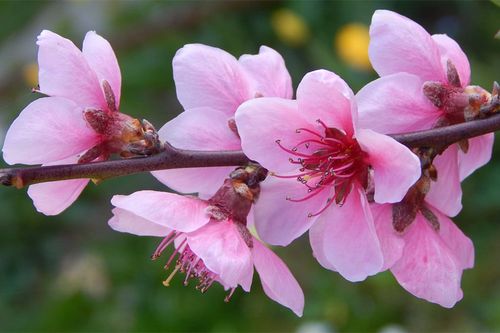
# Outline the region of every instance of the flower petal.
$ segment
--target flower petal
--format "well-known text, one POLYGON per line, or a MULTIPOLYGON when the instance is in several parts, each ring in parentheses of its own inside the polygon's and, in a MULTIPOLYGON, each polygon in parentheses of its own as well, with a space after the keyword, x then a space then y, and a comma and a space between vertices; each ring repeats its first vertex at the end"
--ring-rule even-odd
POLYGON ((390 137, 373 131, 368 129, 357 130, 357 140, 364 152, 368 153, 368 162, 374 170, 375 193, 374 198, 376 203, 392 203, 401 201, 406 194, 408 190, 421 176, 420 159, 407 148, 390 137))
MULTIPOLYGON (((228 128, 228 115, 210 108, 198 108, 183 112, 178 116, 166 124, 159 130, 159 134, 162 141, 166 141, 177 148, 199 150, 241 150, 240 141, 236 134, 228 128)), ((234 167, 212 167, 208 168, 186 168, 156 171, 151 172, 158 180, 176 191, 183 193, 193 193, 200 192, 213 194, 217 191, 234 167)))
POLYGON ((303 313, 304 301, 304 295, 298 283, 286 265, 276 254, 261 243, 261 242, 254 238, 252 251, 254 264, 257 271, 260 277, 264 291, 268 297, 281 304, 291 309, 296 315, 301 317, 303 313))
POLYGON ((437 170, 437 182, 431 182, 430 192, 426 196, 426 201, 446 215, 452 217, 457 215, 462 208, 461 200, 462 198, 462 193, 459 174, 458 157, 458 147, 456 143, 448 148, 440 155, 435 158, 433 163, 437 170))
POLYGON ((208 223, 202 228, 187 234, 188 244, 193 252, 201 258, 208 269, 217 274, 225 286, 229 286, 233 288, 240 284, 245 291, 250 291, 248 275, 253 275, 253 268, 251 254, 250 250, 237 229, 234 223, 229 221, 218 221, 208 223))
POLYGON ((414 295, 447 308, 453 307, 462 297, 462 292, 460 288, 460 284, 462 269, 459 265, 453 254, 436 232, 431 227, 419 213, 415 220, 406 231, 404 237, 406 244, 402 258, 390 269, 402 287, 414 295))
POLYGON ((173 74, 178 98, 185 110, 195 108, 209 106, 223 112, 228 116, 232 116, 240 104, 251 98, 250 83, 246 74, 236 59, 228 53, 220 49, 200 44, 189 44, 178 50, 173 60, 173 74))
POLYGON ((108 81, 113 91, 117 105, 115 106, 119 108, 120 95, 121 91, 121 76, 120 69, 114 52, 108 41, 93 31, 89 31, 86 35, 83 44, 82 51, 85 58, 90 66, 96 73, 100 83, 104 80, 108 81))
POLYGON ((114 208, 112 211, 114 215, 108 222, 109 226, 116 231, 129 233, 134 234, 140 236, 153 236, 164 237, 168 235, 172 230, 165 226, 151 221, 138 216, 127 210, 122 209, 118 208, 114 208))
POLYGON ((293 97, 293 91, 291 79, 282 56, 273 49, 266 46, 261 46, 258 55, 242 55, 238 60, 247 73, 247 75, 253 79, 253 89, 254 95, 257 94, 266 97, 280 97, 290 99, 293 97))
MULTIPOLYGON (((75 202, 89 181, 89 179, 74 179, 72 180, 66 180, 42 183, 30 185, 27 192, 34 204, 38 212, 42 213, 49 216, 58 215, 75 202)), ((42 166, 71 164, 76 163, 78 156, 72 156, 65 159, 45 164, 42 166)))
POLYGON ((415 22, 403 16, 391 11, 385 10, 376 10, 373 16, 370 28, 370 41, 369 50, 370 60, 374 68, 380 76, 384 76, 400 72, 407 72, 418 76, 424 81, 432 80, 446 82, 446 76, 441 64, 441 60, 438 46, 431 37, 427 31, 415 22))
POLYGON ((277 142, 279 139, 281 145, 290 149, 305 138, 296 132, 298 128, 314 128, 297 109, 297 102, 290 100, 264 97, 251 100, 241 105, 236 114, 235 118, 238 130, 241 140, 241 145, 244 152, 251 160, 257 161, 263 166, 271 171, 278 173, 282 173, 298 169, 296 164, 289 163, 292 154, 284 150, 277 142))
POLYGON ((75 179, 73 180, 68 180, 51 182, 36 184, 29 186, 27 193, 33 201, 37 211, 49 216, 58 215, 74 203, 89 182, 89 179, 75 179))
POLYGON ((469 152, 465 153, 460 149, 458 151, 458 157, 460 180, 462 181, 475 171, 477 169, 486 164, 491 158, 494 141, 494 133, 489 133, 478 137, 472 138, 468 140, 469 144, 468 151, 469 152))
POLYGON ((349 136, 353 135, 357 120, 357 111, 353 93, 347 84, 335 73, 324 70, 317 70, 306 74, 300 83, 297 89, 297 99, 299 111, 312 123, 319 119, 330 127, 337 128, 345 131, 349 136))
POLYGON ((39 164, 51 162, 67 158, 75 155, 92 147, 100 141, 97 134, 87 126, 82 114, 82 109, 69 99, 56 97, 48 97, 38 99, 28 105, 21 113, 8 130, 3 147, 4 160, 10 164, 20 163, 29 164, 39 164))
POLYGON ((384 264, 381 271, 391 268, 401 257, 404 249, 405 242, 401 236, 394 230, 392 222, 392 205, 386 204, 382 205, 376 204, 370 204, 370 208, 373 216, 377 234, 383 254, 384 260, 384 264))
POLYGON ((364 280, 367 276, 376 274, 383 268, 384 260, 382 252, 366 197, 360 188, 354 186, 342 207, 333 205, 322 213, 310 230, 310 240, 314 255, 321 265, 328 269, 337 271, 346 279, 353 282, 364 280))
POLYGON ((205 168, 184 168, 156 171, 152 172, 154 177, 167 186, 177 192, 188 194, 189 193, 202 193, 209 196, 213 195, 222 185, 224 181, 235 168, 235 167, 209 167, 205 168))
POLYGON ((449 37, 445 34, 435 34, 431 36, 435 43, 438 45, 441 57, 442 66, 446 74, 447 68, 447 62, 449 59, 453 63, 456 68, 459 75, 462 87, 466 87, 470 82, 470 65, 467 57, 462 50, 458 44, 453 39, 449 37))
POLYGON ((143 191, 139 191, 127 196, 119 195, 115 195, 110 202, 116 207, 130 212, 142 218, 177 231, 184 232, 190 232, 198 229, 209 222, 210 218, 206 212, 206 208, 208 204, 204 201, 191 197, 185 197, 180 195, 164 192, 150 191, 147 190, 143 191))
POLYGON ((39 83, 41 92, 50 96, 64 97, 70 99, 80 106, 85 107, 106 108, 104 97, 96 74, 90 67, 82 53, 71 41, 45 29, 38 37, 37 43, 39 46, 38 58, 39 70, 39 83))
POLYGON ((307 187, 303 184, 295 179, 281 179, 270 176, 261 184, 261 193, 255 207, 255 224, 258 235, 267 243, 274 245, 287 245, 307 231, 318 217, 308 217, 309 212, 314 214, 327 204, 327 201, 330 191, 326 190, 315 196, 306 200, 299 202, 292 202, 286 198, 298 200, 306 197, 310 195, 307 191, 307 187))
POLYGON ((454 255, 459 264, 462 269, 468 269, 474 267, 474 247, 472 241, 466 236, 463 233, 450 218, 443 214, 437 209, 432 210, 438 219, 440 226, 439 235, 454 255))
POLYGON ((359 113, 359 126, 362 128, 369 128, 378 132, 386 134, 402 133, 407 132, 426 129, 430 129, 437 121, 443 113, 431 103, 423 93, 422 87, 423 81, 418 77, 414 75, 406 73, 397 73, 386 76, 371 82, 362 88, 356 95, 359 113))

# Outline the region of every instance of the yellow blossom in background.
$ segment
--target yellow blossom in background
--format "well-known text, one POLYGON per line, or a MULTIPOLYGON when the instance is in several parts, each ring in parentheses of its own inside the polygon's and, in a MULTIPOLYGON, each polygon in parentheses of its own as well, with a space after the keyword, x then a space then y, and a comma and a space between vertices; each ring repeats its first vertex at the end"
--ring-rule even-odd
POLYGON ((335 37, 334 44, 336 50, 339 56, 345 63, 354 68, 360 70, 368 70, 372 69, 368 54, 369 38, 369 30, 366 25, 358 23, 350 23, 340 28, 335 37))
POLYGON ((30 64, 26 64, 23 68, 23 77, 26 84, 31 88, 37 87, 38 83, 38 65, 35 63, 28 63, 30 64))
POLYGON ((273 29, 280 40, 291 46, 297 47, 305 44, 309 38, 309 29, 303 18, 290 9, 283 8, 278 10, 277 10, 272 14, 271 23, 273 29))

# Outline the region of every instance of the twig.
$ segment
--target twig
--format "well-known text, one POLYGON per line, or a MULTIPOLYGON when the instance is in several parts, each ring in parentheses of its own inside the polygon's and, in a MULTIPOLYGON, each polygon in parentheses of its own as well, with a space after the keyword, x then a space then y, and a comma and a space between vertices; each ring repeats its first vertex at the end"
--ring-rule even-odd
MULTIPOLYGON (((249 160, 242 151, 195 151, 178 149, 166 144, 166 150, 154 156, 148 157, 82 164, 59 165, 40 167, 0 169, 0 183, 7 186, 13 186, 20 188, 33 184, 52 181, 83 178, 104 179, 138 173, 165 169, 203 167, 230 166, 238 166, 248 163, 249 160)), ((410 148, 423 147, 441 147, 452 144, 461 140, 500 130, 500 113, 485 119, 481 119, 459 124, 422 131, 391 135, 394 139, 410 148)))

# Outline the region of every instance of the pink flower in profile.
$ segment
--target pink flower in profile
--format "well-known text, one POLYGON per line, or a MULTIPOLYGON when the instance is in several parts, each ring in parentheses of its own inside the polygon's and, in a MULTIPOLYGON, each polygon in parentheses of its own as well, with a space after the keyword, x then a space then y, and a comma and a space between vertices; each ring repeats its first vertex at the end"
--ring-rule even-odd
POLYGON ((245 225, 211 200, 206 201, 191 197, 185 197, 170 193, 151 191, 139 191, 127 196, 113 196, 112 203, 115 207, 113 211, 114 215, 108 224, 115 230, 143 236, 155 236, 163 238, 153 255, 153 259, 158 258, 171 243, 175 248, 165 267, 174 266, 174 270, 164 282, 167 286, 178 271, 185 273, 184 285, 187 285, 190 279, 197 279, 199 282, 196 288, 204 293, 215 281, 231 292, 226 298, 227 302, 236 288, 240 285, 245 291, 250 292, 254 266, 259 274, 264 291, 268 297, 294 311, 299 317, 303 314, 304 298, 301 288, 284 263, 275 254, 249 233, 245 225))
MULTIPOLYGON (((429 129, 435 127, 463 122, 468 113, 474 113, 474 106, 486 101, 488 95, 483 89, 476 86, 468 86, 470 82, 470 66, 467 58, 457 43, 447 35, 441 34, 431 35, 419 25, 408 18, 387 10, 378 10, 374 13, 370 29, 370 40, 369 53, 373 67, 381 77, 365 86, 357 95, 361 127, 367 126, 381 133, 397 133, 429 129)), ((434 200, 435 207, 448 216, 455 216, 461 209, 461 191, 460 182, 478 168, 488 162, 491 157, 494 135, 490 133, 464 142, 450 146, 446 159, 442 154, 435 159, 438 174, 436 186, 432 186, 428 196, 440 200, 434 200)))
MULTIPOLYGON (((86 34, 81 51, 69 40, 45 29, 38 37, 39 92, 49 96, 35 100, 24 109, 8 130, 3 148, 3 156, 7 163, 39 164, 48 165, 105 160, 112 153, 121 152, 126 144, 141 136, 139 124, 136 120, 118 111, 120 98, 121 74, 114 52, 107 41, 92 31, 86 34)), ((28 192, 38 211, 48 215, 57 215, 74 202, 90 179, 76 179, 30 185, 28 192)))
POLYGON ((350 281, 359 281, 380 271, 383 264, 383 258, 366 195, 366 190, 374 190, 374 200, 379 203, 396 202, 401 200, 410 186, 420 177, 420 163, 417 157, 406 148, 391 138, 368 129, 359 128, 357 124, 357 107, 352 91, 340 77, 325 70, 318 70, 305 75, 298 88, 296 101, 277 98, 259 98, 244 103, 236 112, 236 121, 241 138, 243 151, 251 159, 257 161, 272 173, 261 185, 262 192, 255 208, 255 221, 258 234, 269 244, 287 245, 310 228, 310 238, 315 257, 326 268, 337 271, 350 281))
MULTIPOLYGON (((248 100, 262 96, 273 97, 292 98, 293 93, 290 76, 281 55, 269 47, 262 46, 258 55, 244 55, 237 59, 221 49, 199 44, 189 44, 178 50, 173 60, 173 73, 178 98, 185 111, 162 127, 159 131, 161 139, 178 148, 198 150, 241 150, 240 140, 234 121, 234 114, 239 105, 248 100)), ((233 169, 232 167, 212 167, 210 168, 194 168, 156 171, 152 174, 169 187, 181 193, 200 193, 207 197, 215 193, 233 169)))

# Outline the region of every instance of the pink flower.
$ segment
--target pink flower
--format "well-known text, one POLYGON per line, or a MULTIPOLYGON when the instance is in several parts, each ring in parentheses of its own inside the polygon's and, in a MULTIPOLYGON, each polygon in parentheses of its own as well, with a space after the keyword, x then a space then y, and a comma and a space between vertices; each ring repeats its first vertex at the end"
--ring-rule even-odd
MULTIPOLYGON (((178 99, 186 111, 159 129, 160 138, 178 148, 200 150, 241 150, 240 141, 234 121, 234 114, 239 105, 246 101, 257 97, 268 96, 291 98, 293 94, 291 80, 282 57, 270 47, 262 46, 258 55, 244 55, 237 59, 221 49, 199 44, 189 44, 179 50, 173 60, 173 71, 178 99)), ((152 172, 154 176, 171 188, 182 193, 193 193, 198 192, 208 197, 216 191, 234 168, 230 167, 211 167, 168 170, 152 172)))
POLYGON ((464 235, 449 218, 435 207, 432 200, 426 199, 417 210, 416 216, 409 226, 405 227, 402 233, 397 232, 393 226, 393 206, 388 204, 382 205, 372 204, 371 208, 384 255, 384 269, 389 268, 401 286, 409 292, 418 297, 448 308, 453 307, 463 296, 460 284, 462 273, 464 269, 472 268, 474 264, 474 249, 471 240, 464 235))
POLYGON ((271 172, 270 179, 261 184, 262 192, 255 208, 255 218, 257 231, 264 241, 272 244, 287 245, 310 228, 310 238, 315 257, 326 268, 337 271, 351 281, 359 281, 380 271, 384 263, 365 191, 374 183, 374 200, 379 203, 396 202, 401 200, 410 186, 420 177, 420 164, 418 158, 405 147, 391 138, 368 129, 360 129, 357 124, 357 107, 352 91, 343 80, 333 73, 323 70, 307 73, 298 87, 296 101, 277 98, 259 98, 244 103, 236 112, 236 121, 245 154, 251 159, 257 161, 271 172))
POLYGON ((114 215, 108 224, 115 230, 143 236, 164 237, 153 255, 153 259, 158 258, 170 244, 174 244, 174 251, 165 267, 175 266, 173 271, 163 284, 168 285, 178 270, 185 273, 184 285, 187 285, 190 279, 197 279, 199 282, 196 288, 204 293, 215 281, 231 292, 226 299, 227 302, 239 284, 246 292, 250 291, 254 266, 259 274, 264 291, 270 298, 294 311, 298 316, 302 315, 304 300, 302 290, 286 266, 275 254, 249 233, 244 223, 213 202, 169 193, 150 191, 139 191, 127 196, 118 195, 113 197, 112 204, 116 207, 113 211, 114 215))
MULTIPOLYGON (((428 129, 438 126, 463 122, 468 113, 474 112, 473 103, 480 104, 487 96, 481 88, 469 85, 470 79, 470 66, 466 56, 454 40, 443 34, 430 35, 418 24, 403 16, 387 10, 377 10, 373 16, 370 31, 370 44, 369 51, 372 64, 381 77, 364 87, 357 95, 360 114, 360 127, 368 126, 374 130, 383 133, 397 133, 428 129)), ((468 149, 466 143, 462 143, 462 149, 453 144, 449 149, 453 150, 454 154, 447 154, 452 160, 444 160, 443 156, 438 156, 434 163, 443 165, 444 169, 438 168, 437 186, 432 186, 429 196, 442 198, 435 201, 435 207, 448 216, 455 216, 461 210, 461 193, 460 182, 478 168, 488 162, 491 156, 493 141, 493 133, 468 140, 468 149)))
MULTIPOLYGON (((132 118, 119 112, 121 76, 117 60, 109 43, 94 32, 87 32, 81 52, 71 41, 45 29, 38 37, 39 92, 49 96, 35 100, 24 109, 8 130, 3 148, 4 159, 8 163, 39 164, 48 165, 105 160, 112 153, 121 152, 126 144, 141 137, 140 124, 132 118)), ((37 210, 47 215, 57 215, 74 202, 90 179, 77 179, 37 184, 29 187, 28 194, 32 198, 37 210)))

